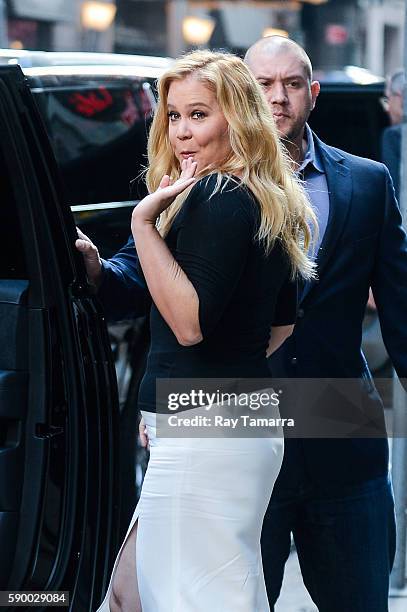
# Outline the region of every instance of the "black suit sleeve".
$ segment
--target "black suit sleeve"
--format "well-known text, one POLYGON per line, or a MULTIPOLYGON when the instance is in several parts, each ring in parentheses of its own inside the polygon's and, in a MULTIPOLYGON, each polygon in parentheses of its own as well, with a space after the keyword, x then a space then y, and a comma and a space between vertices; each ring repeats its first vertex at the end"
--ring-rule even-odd
POLYGON ((401 214, 396 200, 392 182, 387 169, 383 166, 385 189, 385 210, 372 282, 372 289, 378 311, 384 342, 393 364, 400 379, 404 379, 404 385, 406 385, 407 373, 407 241, 406 234, 403 228, 401 214))
POLYGON ((203 179, 194 188, 184 206, 181 223, 177 238, 175 258, 195 288, 199 299, 199 319, 201 331, 204 338, 215 328, 227 306, 242 273, 253 236, 253 212, 255 204, 250 196, 243 188, 220 191, 213 195, 214 180, 203 179))

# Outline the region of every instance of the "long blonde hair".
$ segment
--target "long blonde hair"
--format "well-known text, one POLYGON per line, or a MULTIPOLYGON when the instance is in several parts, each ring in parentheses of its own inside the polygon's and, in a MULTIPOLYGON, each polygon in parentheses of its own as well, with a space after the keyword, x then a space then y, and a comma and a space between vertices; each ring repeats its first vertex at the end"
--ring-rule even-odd
MULTIPOLYGON (((156 191, 164 174, 168 174, 173 181, 180 176, 180 165, 169 142, 167 99, 170 84, 192 75, 214 92, 219 106, 227 121, 231 148, 231 153, 218 167, 204 170, 202 174, 219 173, 215 192, 220 188, 222 176, 238 175, 242 183, 249 188, 257 200, 260 211, 260 223, 256 238, 264 245, 265 251, 269 253, 276 239, 280 240, 290 259, 293 277, 298 273, 305 278, 315 277, 315 264, 306 256, 312 239, 310 226, 314 225, 313 234, 317 233, 317 222, 304 190, 292 171, 290 159, 280 142, 271 112, 261 87, 243 61, 232 54, 199 50, 181 57, 161 77, 158 82, 159 100, 149 135, 148 148, 148 169, 145 177, 150 192, 156 191)), ((158 226, 162 236, 166 235, 188 194, 188 190, 177 198, 161 215, 158 226)))

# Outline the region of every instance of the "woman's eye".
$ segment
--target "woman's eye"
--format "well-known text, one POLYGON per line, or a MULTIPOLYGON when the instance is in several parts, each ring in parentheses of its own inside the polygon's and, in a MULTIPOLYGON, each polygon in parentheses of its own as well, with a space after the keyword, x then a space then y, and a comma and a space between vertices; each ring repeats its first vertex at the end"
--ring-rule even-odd
POLYGON ((179 118, 179 114, 173 111, 167 113, 170 121, 173 121, 179 118))
POLYGON ((205 117, 205 113, 201 111, 195 111, 192 113, 192 117, 194 118, 201 119, 205 117))

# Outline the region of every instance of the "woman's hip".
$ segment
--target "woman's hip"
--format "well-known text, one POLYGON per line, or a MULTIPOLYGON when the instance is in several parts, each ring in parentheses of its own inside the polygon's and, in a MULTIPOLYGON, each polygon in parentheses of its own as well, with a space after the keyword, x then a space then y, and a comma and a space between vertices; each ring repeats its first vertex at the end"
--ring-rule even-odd
POLYGON ((284 442, 282 437, 243 438, 231 437, 163 437, 157 436, 157 420, 162 416, 151 413, 143 413, 150 442, 150 458, 142 493, 142 505, 160 500, 161 504, 173 504, 174 498, 178 497, 181 506, 187 507, 191 510, 201 511, 203 506, 213 505, 221 511, 222 505, 246 506, 249 499, 248 513, 265 511, 283 460, 284 442))

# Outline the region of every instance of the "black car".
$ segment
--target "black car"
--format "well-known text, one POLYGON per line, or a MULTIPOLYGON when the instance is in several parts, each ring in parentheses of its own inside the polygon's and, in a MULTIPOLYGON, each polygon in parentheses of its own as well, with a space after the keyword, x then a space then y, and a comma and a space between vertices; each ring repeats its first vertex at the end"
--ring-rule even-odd
POLYGON ((337 147, 355 155, 381 161, 381 135, 383 130, 388 124, 388 118, 383 106, 384 87, 385 83, 383 78, 376 76, 364 69, 353 66, 345 66, 343 70, 327 71, 314 71, 314 78, 321 82, 321 91, 315 108, 312 112, 310 118, 310 124, 322 140, 333 146, 337 147))
POLYGON ((117 444, 119 412, 115 372, 103 313, 87 282, 82 258, 74 249, 75 229, 73 216, 62 194, 60 175, 45 129, 27 82, 18 66, 0 66, 0 161, 1 175, 0 340, 2 348, 0 354, 0 590, 70 591, 70 610, 88 612, 100 602, 117 542, 118 512, 117 444))
POLYGON ((72 207, 77 222, 85 233, 90 233, 105 258, 117 251, 127 239, 129 232, 129 220, 134 201, 144 196, 146 191, 143 179, 143 170, 147 162, 146 153, 147 135, 155 105, 155 82, 172 61, 168 58, 114 54, 0 50, 0 64, 19 63, 25 74, 45 124, 62 176, 63 197, 72 207))

